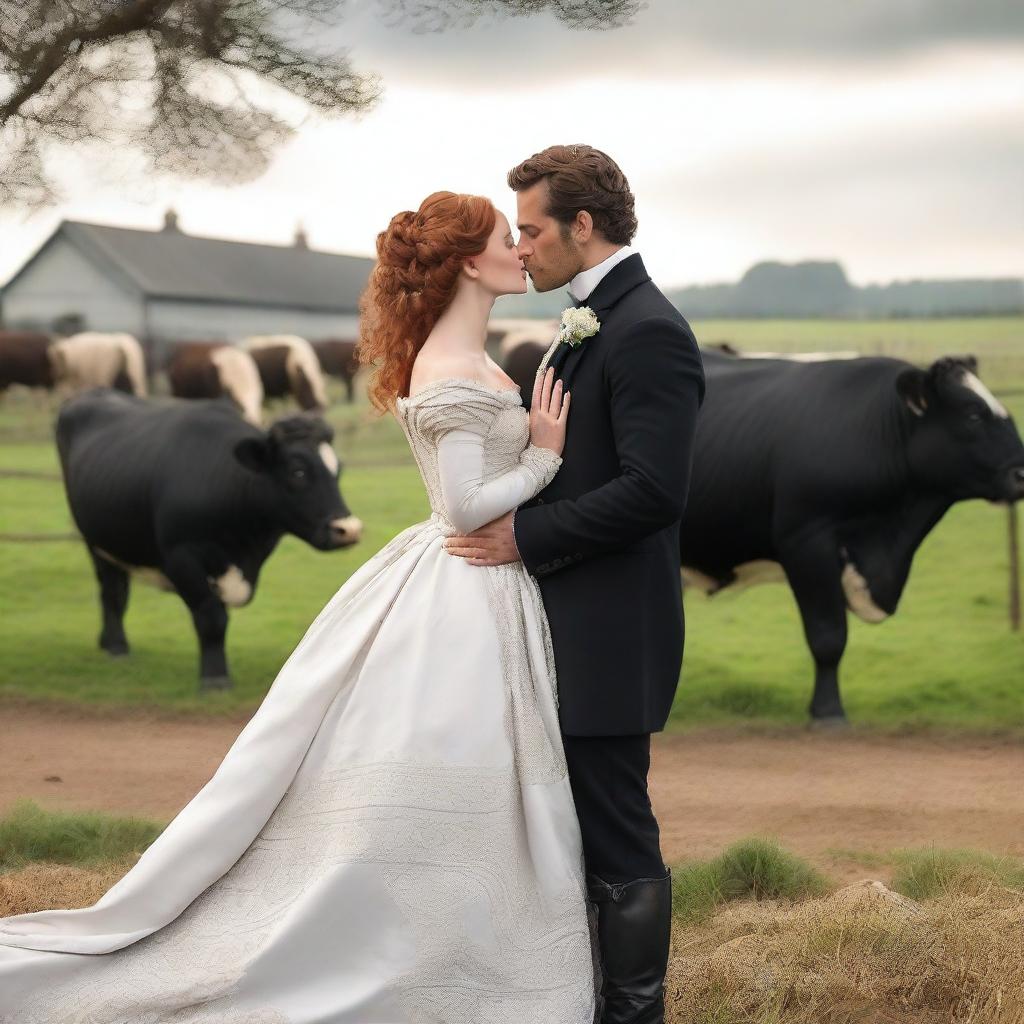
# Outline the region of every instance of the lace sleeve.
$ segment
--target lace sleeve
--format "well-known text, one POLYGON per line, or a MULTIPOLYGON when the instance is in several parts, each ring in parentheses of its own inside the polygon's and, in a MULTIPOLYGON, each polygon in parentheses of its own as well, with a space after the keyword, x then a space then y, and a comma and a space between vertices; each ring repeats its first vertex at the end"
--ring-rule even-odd
POLYGON ((479 388, 465 387, 455 384, 439 388, 418 401, 410 411, 410 418, 414 423, 416 431, 431 445, 437 446, 444 435, 453 430, 469 430, 482 436, 487 433, 495 417, 504 407, 498 397, 479 388))
POLYGON ((455 527, 463 533, 468 533, 510 511, 542 490, 554 476, 563 461, 553 451, 530 444, 524 449, 517 467, 485 483, 482 479, 484 471, 484 435, 470 429, 452 429, 443 434, 438 444, 438 468, 442 495, 449 518, 455 527))

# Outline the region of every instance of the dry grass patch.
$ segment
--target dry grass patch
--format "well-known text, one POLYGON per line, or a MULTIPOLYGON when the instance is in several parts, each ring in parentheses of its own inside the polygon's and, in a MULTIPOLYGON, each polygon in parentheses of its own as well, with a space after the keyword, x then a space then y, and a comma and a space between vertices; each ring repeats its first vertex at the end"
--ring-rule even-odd
POLYGON ((92 905, 129 870, 137 858, 133 858, 87 868, 78 866, 48 863, 34 864, 17 871, 0 874, 0 916, 9 916, 49 909, 75 909, 92 905))
POLYGON ((878 881, 866 881, 823 897, 797 903, 774 901, 732 903, 699 927, 675 926, 667 992, 670 1024, 938 1024, 1021 1024, 1024 1020, 1024 894, 995 884, 972 892, 948 891, 923 904, 890 890, 878 881))

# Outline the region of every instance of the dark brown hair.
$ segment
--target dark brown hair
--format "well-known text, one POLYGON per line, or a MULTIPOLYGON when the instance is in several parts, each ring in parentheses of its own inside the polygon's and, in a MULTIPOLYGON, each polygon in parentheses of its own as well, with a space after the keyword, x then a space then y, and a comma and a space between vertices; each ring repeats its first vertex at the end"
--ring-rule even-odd
POLYGON ((377 235, 377 261, 360 302, 361 319, 358 352, 360 363, 376 366, 369 388, 370 400, 379 411, 390 408, 396 396, 408 396, 412 365, 427 336, 453 298, 463 261, 483 252, 496 223, 496 210, 485 197, 439 191, 427 197, 416 212, 406 210, 394 215, 386 230, 377 235))
POLYGON ((515 192, 523 191, 545 178, 548 184, 548 214, 564 225, 571 224, 579 211, 585 210, 591 215, 595 228, 611 243, 625 245, 631 241, 637 229, 633 195, 625 176, 617 164, 606 153, 587 145, 552 146, 532 156, 515 167, 508 174, 508 186, 515 192))

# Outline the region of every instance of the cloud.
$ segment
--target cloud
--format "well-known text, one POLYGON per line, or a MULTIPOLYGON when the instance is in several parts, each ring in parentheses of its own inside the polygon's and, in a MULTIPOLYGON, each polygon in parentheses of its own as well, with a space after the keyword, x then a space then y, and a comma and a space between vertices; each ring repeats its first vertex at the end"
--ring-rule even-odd
POLYGON ((735 279, 757 259, 838 258, 858 283, 894 277, 1020 275, 1024 270, 1017 241, 1024 227, 1024 202, 1018 181, 1024 150, 1019 124, 1024 105, 1024 51, 1017 10, 989 2, 955 5, 939 0, 808 4, 671 3, 656 0, 631 28, 602 33, 572 33, 546 15, 439 35, 385 29, 368 20, 369 5, 353 6, 344 20, 354 61, 384 72, 386 91, 380 106, 359 120, 308 120, 261 180, 231 189, 157 179, 102 187, 90 180, 85 153, 61 161, 73 199, 58 211, 22 226, 11 218, 0 224, 0 282, 62 216, 156 227, 167 204, 177 206, 186 231, 287 244, 300 220, 315 247, 368 254, 391 215, 441 188, 489 194, 514 217, 514 201, 504 184, 508 168, 551 142, 590 142, 619 160, 637 194, 641 249, 658 282, 667 284, 735 279))
POLYGON ((735 280, 754 259, 839 259, 856 283, 920 276, 948 277, 1017 276, 1023 271, 1017 240, 1024 235, 1024 205, 1017 182, 1024 157, 1024 146, 1011 118, 994 117, 963 125, 888 132, 869 139, 858 135, 817 148, 808 146, 746 154, 736 153, 647 181, 638 211, 647 246, 659 255, 661 277, 666 283, 735 280), (678 255, 670 261, 673 239, 678 255))
POLYGON ((909 59, 931 50, 950 48, 1013 49, 1024 52, 1024 5, 1014 0, 789 0, 651 0, 627 27, 601 32, 569 30, 548 13, 526 17, 482 16, 474 26, 435 34, 416 32, 416 21, 385 23, 379 17, 381 6, 400 11, 404 0, 368 0, 352 5, 332 38, 349 46, 358 65, 383 72, 386 81, 419 82, 433 86, 452 82, 482 90, 506 88, 510 82, 527 88, 568 80, 590 71, 614 78, 682 77, 716 67, 760 69, 848 65, 909 59))

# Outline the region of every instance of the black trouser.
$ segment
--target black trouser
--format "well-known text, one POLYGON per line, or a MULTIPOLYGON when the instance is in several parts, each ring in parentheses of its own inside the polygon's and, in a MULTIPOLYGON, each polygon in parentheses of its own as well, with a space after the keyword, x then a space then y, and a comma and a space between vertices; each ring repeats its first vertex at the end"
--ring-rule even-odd
POLYGON ((659 845, 660 832, 648 797, 647 780, 650 763, 650 733, 622 736, 562 736, 569 777, 581 830, 586 870, 610 883, 623 882, 638 878, 662 877, 665 873, 659 845))
POLYGON ((595 979, 601 977, 597 1019, 603 1024, 664 1024, 664 982, 669 951, 671 920, 671 879, 661 858, 658 826, 648 797, 647 780, 650 762, 650 733, 624 736, 578 737, 563 735, 569 775, 582 835, 588 892, 597 915, 591 917, 595 941, 595 979))

